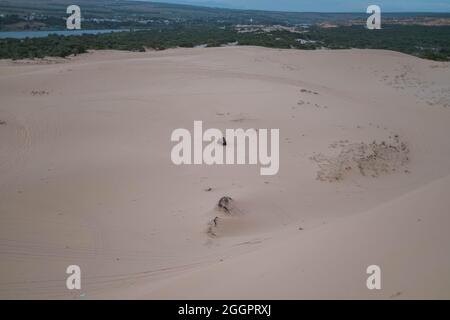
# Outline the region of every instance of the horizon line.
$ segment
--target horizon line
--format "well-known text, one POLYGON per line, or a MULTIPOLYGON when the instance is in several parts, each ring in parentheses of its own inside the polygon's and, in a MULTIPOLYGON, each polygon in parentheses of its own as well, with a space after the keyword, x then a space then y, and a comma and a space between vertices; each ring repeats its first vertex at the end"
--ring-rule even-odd
MULTIPOLYGON (((150 0, 133 0, 131 1, 141 2, 158 3, 163 4, 174 5, 203 8, 224 10, 247 11, 269 12, 290 13, 328 13, 332 14, 341 13, 345 14, 346 13, 356 14, 358 13, 367 14, 365 10, 359 11, 297 11, 278 9, 280 10, 263 9, 241 8, 230 6, 211 6, 199 4, 182 3, 166 2, 163 0, 156 1, 150 0)), ((382 13, 412 13, 443 14, 450 14, 450 10, 448 11, 396 11, 383 11, 382 9, 382 13)))

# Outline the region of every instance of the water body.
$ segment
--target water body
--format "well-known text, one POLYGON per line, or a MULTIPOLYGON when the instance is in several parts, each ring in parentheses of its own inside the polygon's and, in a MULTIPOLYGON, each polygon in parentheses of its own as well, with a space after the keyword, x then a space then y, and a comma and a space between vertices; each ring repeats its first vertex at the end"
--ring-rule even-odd
POLYGON ((53 31, 24 31, 0 32, 0 39, 11 38, 19 39, 32 38, 46 37, 50 35, 74 36, 79 36, 85 34, 96 34, 116 32, 129 32, 129 29, 102 29, 98 30, 75 30, 53 31))

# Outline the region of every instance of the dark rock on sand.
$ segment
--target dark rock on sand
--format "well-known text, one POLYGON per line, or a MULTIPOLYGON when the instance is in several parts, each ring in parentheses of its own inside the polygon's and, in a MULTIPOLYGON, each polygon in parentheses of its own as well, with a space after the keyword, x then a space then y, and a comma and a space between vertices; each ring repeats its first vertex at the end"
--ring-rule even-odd
POLYGON ((231 197, 225 196, 221 198, 218 203, 218 207, 227 213, 231 213, 233 208, 233 200, 231 197))

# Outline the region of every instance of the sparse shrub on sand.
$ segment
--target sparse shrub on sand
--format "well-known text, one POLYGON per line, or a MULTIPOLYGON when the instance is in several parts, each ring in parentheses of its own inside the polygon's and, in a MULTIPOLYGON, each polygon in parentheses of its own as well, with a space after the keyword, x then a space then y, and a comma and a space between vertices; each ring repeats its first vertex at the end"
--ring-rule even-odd
POLYGON ((31 95, 36 96, 36 95, 40 96, 45 95, 49 95, 49 92, 44 90, 33 90, 31 93, 31 95))
POLYGON ((215 218, 211 220, 208 224, 207 230, 206 232, 209 236, 214 237, 218 236, 217 235, 217 229, 219 221, 219 217, 215 217, 215 218))
POLYGON ((300 92, 304 93, 315 94, 313 95, 317 95, 320 93, 311 90, 305 89, 301 89, 300 92))
POLYGON ((311 159, 316 162, 319 167, 317 174, 317 179, 321 181, 328 181, 330 182, 343 180, 346 174, 355 170, 363 176, 377 177, 382 174, 394 172, 406 165, 409 160, 409 155, 410 151, 406 143, 400 141, 399 136, 395 134, 394 138, 390 137, 389 142, 383 141, 379 143, 375 141, 371 143, 350 143, 345 145, 341 145, 341 152, 336 156, 326 156, 322 154, 314 155, 311 159))

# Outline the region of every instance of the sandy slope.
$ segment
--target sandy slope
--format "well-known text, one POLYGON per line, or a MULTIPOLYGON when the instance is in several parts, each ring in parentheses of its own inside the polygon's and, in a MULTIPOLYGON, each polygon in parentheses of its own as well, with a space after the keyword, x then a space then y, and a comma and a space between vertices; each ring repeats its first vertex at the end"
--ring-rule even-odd
POLYGON ((448 189, 450 185, 449 176, 350 219, 346 219, 317 229, 301 231, 287 230, 284 237, 280 237, 270 245, 243 256, 206 267, 173 279, 155 288, 146 287, 150 293, 143 296, 147 298, 198 298, 207 299, 211 296, 227 299, 256 299, 327 298, 380 299, 399 298, 403 299, 418 298, 448 298, 450 282, 448 274, 450 259, 448 252, 448 227, 450 223, 448 189), (366 267, 373 264, 380 265, 382 272, 382 291, 369 291, 366 286, 366 267))
POLYGON ((61 63, 29 64, 0 61, 0 298, 356 298, 450 298, 449 212, 450 162, 450 64, 427 61, 388 51, 356 50, 308 52, 247 47, 201 49, 180 49, 148 53, 96 52, 61 63), (274 177, 260 176, 257 166, 174 166, 170 160, 170 133, 177 128, 192 128, 194 120, 203 120, 205 128, 280 128, 280 173, 274 177), (217 238, 206 235, 208 221, 220 214, 214 207, 224 194, 233 197, 240 214, 220 221, 217 238), (70 291, 65 288, 66 266, 77 263, 82 269, 82 291, 70 291), (374 292, 366 289, 366 267, 374 263, 382 267, 382 290, 374 292), (358 151, 362 143, 371 150, 374 139, 382 152, 373 159, 362 159, 358 151), (407 145, 407 151, 381 147, 380 142, 394 143, 395 138, 407 145))

